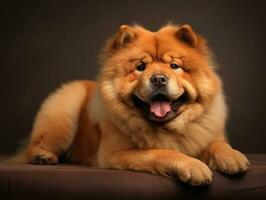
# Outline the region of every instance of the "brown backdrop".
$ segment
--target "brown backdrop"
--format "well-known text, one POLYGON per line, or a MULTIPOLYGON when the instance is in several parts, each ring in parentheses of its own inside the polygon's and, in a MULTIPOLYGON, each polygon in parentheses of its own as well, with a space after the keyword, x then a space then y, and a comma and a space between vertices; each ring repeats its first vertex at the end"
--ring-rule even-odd
POLYGON ((223 78, 230 111, 230 116, 227 128, 232 144, 237 148, 245 152, 266 152, 266 133, 265 129, 266 111, 266 92, 265 82, 266 76, 265 51, 266 20, 265 1, 217 1, 213 0, 205 1, 188 0, 180 1, 176 0, 130 1, 60 1, 56 0, 38 1, 7 1, 1 1, 0 10, 0 100, 1 107, 0 124, 1 135, 0 140, 0 153, 13 152, 18 145, 17 141, 26 136, 30 131, 34 116, 41 102, 47 94, 56 88, 60 83, 75 79, 94 79, 98 70, 97 55, 106 38, 116 31, 119 25, 137 22, 152 30, 156 30, 162 25, 170 21, 177 23, 189 23, 199 32, 207 38, 217 57, 217 61, 221 67, 218 72, 223 78))

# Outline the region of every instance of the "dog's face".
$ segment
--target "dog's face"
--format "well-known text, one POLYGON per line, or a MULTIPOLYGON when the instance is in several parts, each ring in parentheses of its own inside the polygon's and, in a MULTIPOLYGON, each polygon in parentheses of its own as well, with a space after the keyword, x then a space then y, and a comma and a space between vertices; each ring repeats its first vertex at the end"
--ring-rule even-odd
POLYGON ((209 104, 219 89, 219 81, 212 69, 212 63, 210 58, 208 49, 203 38, 194 33, 192 29, 189 25, 177 26, 166 26, 162 28, 157 32, 151 32, 139 26, 132 27, 123 25, 115 37, 108 42, 104 50, 104 65, 101 75, 101 84, 103 97, 110 100, 105 101, 118 109, 121 107, 126 108, 130 111, 135 112, 145 119, 150 121, 161 122, 168 122, 181 115, 186 109, 187 105, 198 103, 205 105, 209 104))

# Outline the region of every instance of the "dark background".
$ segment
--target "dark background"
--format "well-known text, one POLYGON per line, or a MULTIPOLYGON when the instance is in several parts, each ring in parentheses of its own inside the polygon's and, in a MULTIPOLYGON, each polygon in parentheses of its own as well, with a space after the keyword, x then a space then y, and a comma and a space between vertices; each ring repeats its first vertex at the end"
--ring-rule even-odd
POLYGON ((14 151, 18 145, 18 141, 29 134, 35 114, 42 100, 61 83, 75 79, 95 79, 99 67, 97 59, 98 54, 107 37, 111 36, 121 24, 125 24, 137 22, 154 31, 164 24, 170 21, 177 23, 190 23, 194 29, 206 37, 216 56, 220 67, 218 71, 224 81, 225 91, 230 111, 230 116, 227 128, 233 146, 244 152, 266 152, 266 89, 265 85, 266 73, 265 59, 266 55, 265 47, 266 29, 266 1, 200 0, 191 0, 181 1, 177 0, 129 1, 77 1, 39 0, 29 1, 1 1, 0 10, 0 101, 1 108, 0 123, 0 153, 8 153, 14 151))

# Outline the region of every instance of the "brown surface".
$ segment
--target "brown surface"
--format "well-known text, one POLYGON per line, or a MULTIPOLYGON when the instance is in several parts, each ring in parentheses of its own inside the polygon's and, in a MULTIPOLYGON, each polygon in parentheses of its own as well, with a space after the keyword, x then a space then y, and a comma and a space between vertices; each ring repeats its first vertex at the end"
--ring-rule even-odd
POLYGON ((120 199, 124 200, 133 199, 178 199, 182 198, 187 199, 231 199, 266 199, 266 154, 247 154, 252 163, 252 168, 246 175, 238 177, 230 177, 214 172, 214 178, 213 182, 209 187, 201 188, 193 188, 182 184, 178 181, 174 181, 170 179, 145 173, 138 173, 129 171, 107 170, 92 169, 84 166, 65 165, 49 166, 23 165, 12 165, 0 164, 0 200, 41 199, 48 200, 59 199, 73 199, 77 200, 84 199, 93 199, 97 200, 104 199, 120 199))

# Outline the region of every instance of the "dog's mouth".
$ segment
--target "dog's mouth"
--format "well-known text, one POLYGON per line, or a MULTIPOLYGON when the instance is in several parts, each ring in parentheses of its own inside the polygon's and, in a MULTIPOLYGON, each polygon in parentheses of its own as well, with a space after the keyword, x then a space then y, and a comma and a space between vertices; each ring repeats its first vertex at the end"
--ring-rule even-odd
POLYGON ((133 95, 133 101, 135 106, 140 110, 142 115, 146 118, 151 121, 161 122, 165 122, 170 120, 174 118, 182 112, 181 107, 186 103, 188 99, 186 94, 185 92, 175 100, 171 100, 169 96, 163 93, 160 93, 153 96, 149 102, 144 101, 136 95, 133 95))

